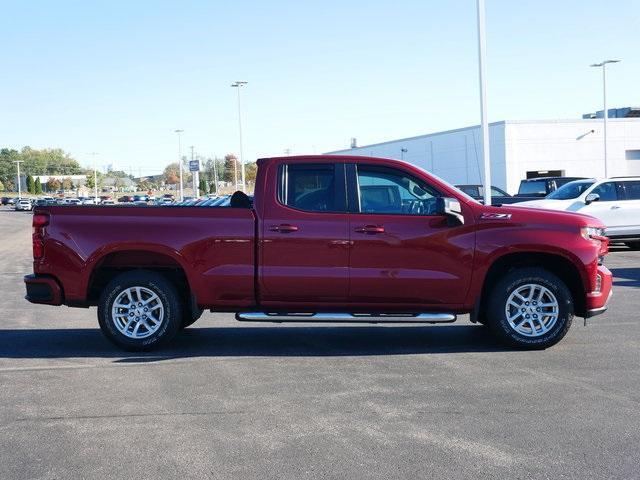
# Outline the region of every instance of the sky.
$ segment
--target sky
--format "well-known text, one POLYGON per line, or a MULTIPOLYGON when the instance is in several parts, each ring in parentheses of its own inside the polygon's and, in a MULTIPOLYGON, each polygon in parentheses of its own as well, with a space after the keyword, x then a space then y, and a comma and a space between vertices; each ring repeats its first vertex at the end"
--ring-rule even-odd
MULTIPOLYGON (((112 164, 136 175, 157 173, 179 156, 176 129, 183 129, 183 155, 192 144, 197 155, 220 156, 239 152, 237 91, 229 86, 236 79, 249 82, 242 92, 244 161, 275 155, 319 153, 346 148, 352 136, 362 145, 478 124, 479 112, 476 0, 368 1, 142 1, 15 1, 1 0, 3 24, 0 30, 0 147, 62 148, 88 167, 95 151, 98 165, 112 164)), ((640 106, 640 0, 486 0, 488 111, 489 121, 574 118, 602 108, 602 73, 588 65, 609 58, 623 59, 607 70, 608 107, 640 106)))

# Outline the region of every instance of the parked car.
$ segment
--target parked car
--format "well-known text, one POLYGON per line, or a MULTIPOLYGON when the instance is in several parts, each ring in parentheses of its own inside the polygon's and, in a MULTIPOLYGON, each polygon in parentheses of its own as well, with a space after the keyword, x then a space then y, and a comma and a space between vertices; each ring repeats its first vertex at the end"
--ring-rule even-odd
POLYGON ((31 211, 33 208, 33 204, 30 198, 19 198, 15 203, 15 207, 14 207, 16 211, 31 211))
POLYGON ((113 199, 109 198, 105 199, 104 198, 101 202, 101 205, 115 205, 116 203, 113 199))
POLYGON ((7 205, 15 205, 16 199, 15 197, 9 197, 7 201, 7 205))
POLYGON ((0 204, 3 205, 8 205, 9 197, 0 197, 0 204))
MULTIPOLYGON (((518 203, 529 199, 533 199, 534 197, 529 198, 523 197, 512 196, 498 187, 492 186, 491 189, 492 204, 507 204, 518 203)), ((484 186, 479 184, 467 184, 463 185, 455 185, 459 189, 476 200, 483 202, 484 198, 484 186)))
POLYGON ((99 204, 99 200, 95 200, 97 199, 94 197, 86 197, 88 198, 83 198, 81 202, 82 205, 95 205, 99 204))
POLYGON ((640 249, 640 177, 627 177, 598 180, 594 179, 577 180, 564 185, 544 199, 518 204, 523 206, 581 213, 597 218, 606 226, 606 235, 613 241, 622 242, 634 249, 640 249))
POLYGON ((63 205, 81 205, 82 203, 80 199, 78 198, 65 198, 63 201, 63 205))
POLYGON ((147 202, 149 199, 150 198, 146 195, 134 195, 133 200, 135 202, 147 202))
POLYGON ((560 341, 569 329, 573 316, 590 317, 606 311, 612 285, 612 273, 602 264, 609 247, 602 222, 586 215, 513 206, 484 206, 443 181, 412 164, 386 159, 329 155, 259 159, 254 207, 246 194, 235 192, 228 208, 103 208, 99 217, 86 208, 38 207, 33 218, 33 274, 24 278, 30 302, 77 307, 97 306, 99 326, 112 343, 129 350, 148 350, 169 341, 181 329, 196 321, 204 309, 235 311, 238 321, 287 322, 443 323, 453 322, 458 314, 471 313, 471 321, 487 324, 502 341, 520 348, 546 348, 560 341))
POLYGON ((515 196, 518 197, 528 197, 543 198, 556 190, 565 184, 573 181, 584 179, 584 177, 575 177, 553 176, 548 177, 541 177, 521 180, 518 192, 515 196))
POLYGON ((134 201, 134 197, 129 195, 125 195, 118 198, 118 200, 119 203, 125 203, 132 202, 134 201))

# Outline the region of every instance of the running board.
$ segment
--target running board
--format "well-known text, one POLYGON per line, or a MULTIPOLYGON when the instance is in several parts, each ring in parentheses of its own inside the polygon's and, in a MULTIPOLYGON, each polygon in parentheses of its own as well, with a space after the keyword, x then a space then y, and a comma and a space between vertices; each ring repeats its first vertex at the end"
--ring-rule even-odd
POLYGON ((348 313, 280 313, 258 312, 242 312, 236 314, 236 320, 241 321, 264 322, 274 322, 278 323, 287 322, 306 322, 313 323, 317 322, 338 323, 450 323, 456 321, 456 315, 449 313, 430 313, 408 314, 360 314, 356 313, 352 314, 348 313))

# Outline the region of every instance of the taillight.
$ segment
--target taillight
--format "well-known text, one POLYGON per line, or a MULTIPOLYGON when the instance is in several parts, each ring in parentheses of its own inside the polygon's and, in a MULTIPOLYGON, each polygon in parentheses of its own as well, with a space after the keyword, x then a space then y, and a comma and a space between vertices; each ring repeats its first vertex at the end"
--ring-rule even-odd
POLYGON ((40 213, 41 214, 34 214, 33 216, 32 225, 34 228, 39 227, 43 227, 49 224, 49 215, 40 213))
POLYGON ((44 257, 44 229, 49 223, 49 214, 34 214, 32 222, 33 228, 32 241, 33 251, 33 255, 34 259, 38 259, 44 257))

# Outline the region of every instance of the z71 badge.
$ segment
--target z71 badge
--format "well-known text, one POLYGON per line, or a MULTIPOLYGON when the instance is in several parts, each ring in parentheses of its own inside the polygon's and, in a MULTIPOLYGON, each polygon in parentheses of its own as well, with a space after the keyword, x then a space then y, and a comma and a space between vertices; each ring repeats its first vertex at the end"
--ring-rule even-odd
POLYGON ((505 220, 510 219, 512 215, 509 213, 483 213, 480 218, 482 219, 493 220, 505 220))

